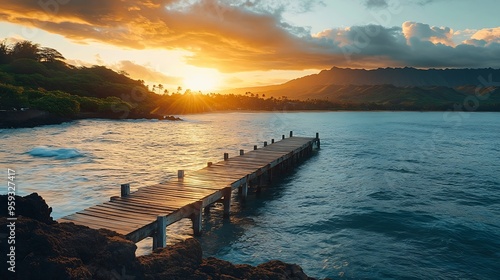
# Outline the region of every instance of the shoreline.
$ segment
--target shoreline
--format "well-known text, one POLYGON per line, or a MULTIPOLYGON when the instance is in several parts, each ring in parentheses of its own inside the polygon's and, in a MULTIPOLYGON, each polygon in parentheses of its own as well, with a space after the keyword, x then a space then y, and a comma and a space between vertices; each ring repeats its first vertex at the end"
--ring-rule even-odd
POLYGON ((416 112, 424 113, 431 112, 445 112, 457 113, 461 112, 474 113, 499 113, 499 111, 477 111, 427 110, 339 110, 312 110, 224 110, 218 110, 194 113, 161 116, 163 115, 145 114, 133 114, 123 117, 114 115, 93 113, 82 113, 75 117, 62 117, 54 115, 44 111, 31 109, 23 111, 0 111, 0 129, 32 128, 47 125, 58 125, 64 123, 80 120, 91 119, 114 120, 137 120, 182 121, 183 119, 176 116, 184 116, 210 114, 221 114, 244 113, 254 114, 263 113, 314 113, 343 112, 416 112))

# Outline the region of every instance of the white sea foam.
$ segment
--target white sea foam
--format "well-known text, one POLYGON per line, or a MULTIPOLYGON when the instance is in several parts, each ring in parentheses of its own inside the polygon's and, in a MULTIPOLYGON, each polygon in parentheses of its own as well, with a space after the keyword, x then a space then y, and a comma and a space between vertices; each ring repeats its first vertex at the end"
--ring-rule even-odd
POLYGON ((32 156, 37 157, 53 157, 56 159, 67 159, 79 157, 83 157, 85 155, 76 149, 72 148, 62 148, 54 147, 40 146, 34 148, 27 152, 32 156))

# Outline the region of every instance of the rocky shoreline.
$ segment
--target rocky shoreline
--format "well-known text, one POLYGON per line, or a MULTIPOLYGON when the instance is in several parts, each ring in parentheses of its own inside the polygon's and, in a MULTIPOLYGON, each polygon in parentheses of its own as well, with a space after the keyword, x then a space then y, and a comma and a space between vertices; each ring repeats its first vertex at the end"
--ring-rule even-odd
MULTIPOLYGON (((9 263, 3 260, 0 279, 163 279, 284 279, 311 280, 316 278, 308 277, 298 265, 274 260, 255 266, 236 264, 210 257, 204 259, 200 243, 195 239, 191 238, 172 246, 155 250, 151 255, 135 257, 136 245, 118 233, 107 230, 96 230, 70 223, 58 223, 49 216, 52 210, 38 194, 34 193, 25 197, 15 196, 17 219, 15 223, 15 273, 8 270, 9 263)), ((7 206, 0 209, 0 227, 5 228, 12 222, 7 220, 7 206)), ((1 252, 7 252, 11 245, 7 244, 8 234, 1 234, 0 239, 1 252)), ((0 194, 0 205, 7 205, 8 196, 0 194)))
POLYGON ((113 114, 101 113, 81 113, 76 116, 71 118, 67 117, 62 117, 43 111, 31 109, 26 110, 10 111, 0 111, 0 129, 7 128, 28 128, 46 125, 60 124, 66 122, 70 122, 75 120, 84 119, 100 118, 103 119, 144 119, 157 120, 180 121, 183 119, 173 116, 168 116, 152 114, 129 113, 125 115, 122 113, 113 114))

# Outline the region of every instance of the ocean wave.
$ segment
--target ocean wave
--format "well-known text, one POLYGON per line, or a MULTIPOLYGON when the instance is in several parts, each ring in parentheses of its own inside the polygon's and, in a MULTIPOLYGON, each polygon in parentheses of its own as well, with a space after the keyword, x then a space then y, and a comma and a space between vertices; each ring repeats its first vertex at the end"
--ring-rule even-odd
POLYGON ((54 147, 40 146, 34 148, 27 152, 32 156, 37 157, 53 157, 56 159, 67 159, 81 157, 82 157, 86 156, 76 149, 72 148, 60 148, 54 147))

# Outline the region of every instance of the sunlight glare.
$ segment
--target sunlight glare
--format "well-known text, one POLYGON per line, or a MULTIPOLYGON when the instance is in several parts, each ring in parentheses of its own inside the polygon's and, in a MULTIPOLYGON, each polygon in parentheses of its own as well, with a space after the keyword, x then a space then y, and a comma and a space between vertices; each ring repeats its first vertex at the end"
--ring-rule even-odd
POLYGON ((188 89, 194 92, 200 91, 204 93, 207 93, 217 88, 220 84, 220 75, 217 70, 211 69, 206 69, 199 68, 195 69, 186 74, 183 84, 186 90, 188 89))

